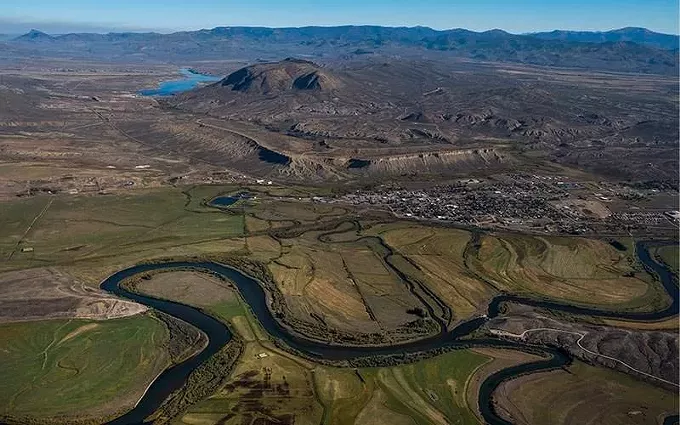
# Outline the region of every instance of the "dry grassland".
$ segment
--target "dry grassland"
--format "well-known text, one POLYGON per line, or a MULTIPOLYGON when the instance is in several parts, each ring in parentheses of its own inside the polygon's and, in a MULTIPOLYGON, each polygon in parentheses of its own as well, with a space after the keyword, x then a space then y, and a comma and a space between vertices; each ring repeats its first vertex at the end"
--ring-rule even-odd
POLYGON ((173 271, 153 274, 149 279, 143 279, 138 282, 136 287, 139 291, 153 296, 201 307, 207 307, 219 303, 228 302, 237 297, 233 290, 227 287, 227 283, 217 278, 205 273, 188 271, 173 271))
POLYGON ((627 307, 641 300, 647 301, 655 296, 648 282, 636 276, 628 255, 619 252, 603 241, 581 238, 514 236, 509 235, 497 237, 483 235, 478 253, 470 262, 475 271, 494 283, 499 289, 512 292, 543 296, 583 304, 627 307))
POLYGON ((400 228, 393 225, 391 229, 381 231, 381 235, 384 239, 398 254, 403 256, 415 264, 416 268, 410 268, 410 273, 424 282, 443 300, 453 309, 456 320, 464 320, 484 308, 494 293, 493 289, 465 269, 463 254, 471 235, 466 231, 454 229, 440 229, 414 225, 404 225, 400 228))
POLYGON ((51 268, 38 268, 26 270, 6 272, 0 274, 0 322, 23 320, 37 320, 51 318, 84 318, 101 320, 128 316, 138 314, 147 310, 145 306, 132 302, 123 300, 86 285, 72 276, 51 268))

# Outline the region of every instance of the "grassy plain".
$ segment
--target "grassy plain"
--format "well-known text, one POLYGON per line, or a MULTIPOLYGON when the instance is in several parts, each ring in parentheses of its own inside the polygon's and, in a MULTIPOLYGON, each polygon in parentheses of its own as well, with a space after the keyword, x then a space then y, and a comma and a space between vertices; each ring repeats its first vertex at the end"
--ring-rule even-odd
MULTIPOLYGON (((298 205, 298 213, 294 216, 296 220, 311 220, 318 227, 296 233, 280 235, 273 233, 269 236, 259 234, 246 236, 246 244, 251 258, 261 261, 267 266, 293 314, 304 320, 314 317, 332 327, 348 332, 359 332, 370 333, 396 329, 414 318, 405 312, 420 305, 394 271, 386 264, 382 248, 371 239, 362 239, 354 225, 349 221, 338 224, 337 219, 344 210, 334 207, 303 202, 298 205)), ((270 217, 285 217, 291 207, 289 203, 279 204, 269 203, 270 217)), ((260 203, 256 208, 247 212, 249 218, 254 215, 261 216, 260 203)))
POLYGON ((149 279, 142 279, 136 285, 137 290, 141 292, 153 295, 161 298, 168 299, 200 307, 205 307, 232 301, 237 296, 232 290, 227 287, 227 283, 206 273, 191 271, 174 271, 153 274, 149 279))
MULTIPOLYGON (((270 343, 256 339, 248 341, 244 352, 225 386, 207 399, 191 407, 188 412, 175 422, 183 424, 216 424, 233 425, 246 423, 319 424, 322 414, 322 408, 316 398, 313 384, 312 365, 277 349, 270 343)), ((231 321, 233 323, 244 316, 237 316, 231 321)), ((249 333, 244 334, 240 334, 247 338, 249 333)))
POLYGON ((317 424, 321 416, 321 408, 316 400, 312 383, 312 364, 280 350, 271 341, 240 297, 218 279, 200 273, 179 271, 155 274, 148 280, 142 280, 137 287, 141 291, 157 296, 179 301, 202 308, 230 325, 231 329, 245 342, 245 349, 225 386, 210 397, 192 406, 186 414, 177 419, 176 423, 197 424, 238 424, 261 420, 268 420, 274 423, 317 424))
POLYGON ((326 407, 326 424, 340 425, 347 424, 390 424, 394 423, 413 424, 478 424, 473 408, 469 406, 466 396, 469 381, 474 372, 489 359, 470 350, 457 350, 426 360, 402 366, 382 368, 366 368, 355 371, 351 370, 319 367, 315 372, 316 385, 322 402, 326 407))
MULTIPOLYGON (((629 253, 618 252, 604 242, 586 239, 505 235, 484 235, 475 251, 470 232, 398 221, 353 221, 345 208, 302 201, 278 200, 259 193, 257 199, 223 211, 204 206, 204 201, 220 194, 240 191, 237 187, 203 186, 181 190, 176 188, 148 189, 112 196, 39 196, 4 203, 0 223, 0 255, 6 259, 0 270, 52 265, 94 285, 119 267, 154 258, 240 252, 268 267, 294 317, 351 333, 397 330, 415 317, 406 311, 421 305, 394 268, 424 285, 452 308, 456 319, 463 319, 484 310, 489 299, 501 291, 553 298, 570 302, 632 309, 662 303, 633 264, 629 253), (20 252, 23 247, 33 248, 33 252, 20 252)), ((514 357, 491 352, 457 351, 415 364, 391 368, 350 370, 314 365, 277 349, 240 299, 225 283, 198 272, 162 273, 140 283, 140 290, 203 308, 226 322, 246 343, 245 352, 226 387, 190 410, 180 421, 185 424, 275 420, 294 423, 367 424, 378 419, 386 424, 476 423, 476 390, 483 374, 499 367, 529 360, 522 352, 514 357)), ((31 340, 20 343, 26 364, 12 359, 13 369, 66 374, 73 362, 43 361, 35 358, 51 343, 48 360, 57 348, 77 351, 76 342, 101 347, 119 346, 126 354, 137 350, 138 376, 147 376, 169 362, 165 353, 150 359, 150 350, 158 350, 161 335, 138 330, 126 340, 130 328, 121 319, 82 328, 81 334, 58 344, 78 321, 64 322, 59 330, 46 325, 42 331, 16 332, 7 340, 31 340), (93 340, 87 334, 106 331, 93 340)), ((46 416, 77 411, 97 413, 132 401, 101 397, 86 403, 80 394, 66 395, 40 412, 46 416)), ((9 414, 35 414, 30 405, 41 391, 16 386, 23 381, 7 371, 11 384, 5 388, 9 414)), ((149 382, 128 376, 116 362, 101 376, 118 389, 149 382)), ((105 384, 92 376, 89 362, 76 377, 93 381, 82 387, 94 391, 105 384)), ((131 398, 134 390, 121 391, 131 398)), ((292 194, 310 196, 295 189, 292 194)))
POLYGON ((503 409, 509 412, 515 424, 522 425, 572 425, 595 425, 642 424, 657 425, 665 415, 678 413, 678 399, 676 394, 635 379, 627 375, 607 369, 592 367, 576 360, 566 371, 561 370, 524 376, 502 384, 496 392, 496 399, 503 409))
POLYGON ((0 324, 0 339, 3 343, 0 354, 0 414, 16 417, 32 416, 49 417, 59 416, 72 417, 101 417, 131 407, 142 394, 146 387, 169 363, 169 357, 164 346, 168 338, 167 329, 159 320, 147 315, 139 315, 130 317, 103 321, 79 320, 54 320, 0 324))
POLYGON ((407 274, 424 283, 453 309, 455 319, 463 319, 484 310, 490 298, 499 292, 505 292, 550 298, 575 303, 622 309, 661 308, 668 300, 662 290, 643 272, 636 269, 631 254, 619 252, 606 242, 584 238, 577 238, 503 234, 482 236, 477 250, 469 246, 471 234, 466 230, 432 227, 418 224, 394 222, 377 225, 367 232, 381 237, 395 252, 394 262, 407 274))
POLYGON ((243 216, 203 206, 202 192, 215 194, 224 189, 216 187, 183 191, 177 188, 167 187, 156 189, 147 189, 113 195, 69 196, 41 196, 2 203, 3 213, 0 218, 0 257, 4 258, 0 269, 15 269, 49 265, 60 265, 78 270, 79 263, 87 262, 83 276, 96 282, 116 267, 156 257, 198 255, 243 249, 243 216), (32 252, 21 252, 21 248, 32 248, 32 252))

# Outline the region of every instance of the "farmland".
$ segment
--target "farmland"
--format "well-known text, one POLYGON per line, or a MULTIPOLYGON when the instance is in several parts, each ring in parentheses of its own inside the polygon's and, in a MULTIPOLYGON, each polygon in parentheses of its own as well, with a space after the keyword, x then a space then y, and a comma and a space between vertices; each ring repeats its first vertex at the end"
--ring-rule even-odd
POLYGON ((314 396, 312 381, 312 364, 276 348, 238 296, 221 281, 198 273, 177 271, 155 274, 150 279, 141 281, 136 285, 137 289, 156 296, 167 298, 202 307, 230 325, 231 329, 244 341, 245 347, 227 382, 210 397, 192 407, 183 416, 180 423, 240 423, 261 418, 274 418, 282 423, 291 423, 293 417, 297 423, 318 423, 322 411, 314 396))
MULTIPOLYGON (((604 241, 582 238, 474 232, 395 219, 379 212, 361 214, 347 207, 315 203, 304 189, 271 187, 197 186, 193 187, 145 189, 118 195, 32 197, 4 203, 9 214, 2 215, 0 247, 6 259, 0 280, 16 284, 5 285, 5 297, 22 298, 22 294, 41 293, 44 298, 65 303, 64 294, 85 300, 71 306, 73 319, 6 324, 6 339, 36 364, 18 364, 17 369, 42 370, 35 357, 48 345, 79 328, 83 330, 57 347, 83 354, 70 344, 94 344, 88 335, 98 335, 93 350, 99 354, 99 342, 112 341, 127 353, 144 351, 146 362, 134 372, 149 379, 134 379, 119 366, 110 372, 109 385, 126 389, 126 398, 84 401, 80 391, 98 391, 103 382, 80 372, 77 378, 89 380, 86 386, 75 380, 54 381, 66 394, 38 414, 31 410, 32 392, 12 384, 5 389, 12 401, 5 414, 53 417, 82 412, 83 417, 103 417, 129 404, 142 386, 173 360, 166 343, 168 328, 148 314, 92 323, 75 317, 108 317, 108 310, 86 310, 102 297, 93 290, 103 277, 123 267, 145 261, 161 259, 210 258, 235 264, 261 265, 259 277, 271 283, 275 301, 272 307, 285 326, 310 338, 324 341, 383 344, 435 335, 439 324, 447 327, 484 313, 491 298, 505 292, 614 309, 652 309, 668 302, 628 251, 618 251, 604 241), (219 195, 237 193, 247 189, 255 197, 221 209, 206 206, 207 201, 219 195), (132 327, 125 320, 147 323, 126 340, 132 327), (19 331, 20 327, 34 327, 39 331, 19 331), (29 333, 41 342, 26 342, 29 333)), ((227 323, 243 345, 233 369, 224 369, 223 383, 212 389, 209 397, 183 409, 177 423, 233 424, 274 418, 283 423, 368 424, 378 418, 389 424, 479 423, 477 401, 480 382, 496 370, 537 359, 525 353, 490 349, 458 350, 402 366, 348 369, 314 363, 276 347, 230 283, 210 275, 186 270, 152 274, 135 282, 138 291, 195 306, 227 323)), ((670 321, 643 324, 607 319, 612 326, 638 328, 675 329, 670 321)), ((196 348, 176 347, 171 351, 181 358, 196 348)), ((55 359, 53 369, 66 374, 65 363, 55 359)))
POLYGON ((417 363, 397 367, 348 369, 319 365, 285 352, 274 346, 240 298, 233 295, 217 280, 191 272, 178 271, 154 274, 149 280, 141 280, 137 285, 137 290, 203 307, 228 323, 245 342, 245 348, 226 384, 212 396, 190 408, 178 423, 236 424, 261 418, 274 418, 281 423, 312 424, 320 423, 335 424, 372 423, 378 415, 388 421, 423 424, 477 424, 475 408, 468 395, 482 381, 478 379, 470 386, 471 378, 480 367, 494 360, 492 355, 478 353, 470 350, 459 350, 417 363), (210 301, 199 294, 212 293, 210 301))
POLYGON ((19 418, 27 416, 48 418, 57 416, 84 419, 107 416, 128 408, 135 404, 149 383, 169 364, 170 360, 165 348, 168 338, 167 330, 160 321, 148 315, 139 315, 130 317, 101 321, 75 319, 9 323, 0 325, 0 338, 3 342, 3 348, 0 352, 0 380, 3 384, 0 388, 0 416, 19 418))
POLYGON ((192 201, 190 188, 185 193, 173 188, 141 190, 128 194, 89 196, 35 197, 5 203, 0 221, 0 255, 7 259, 2 265, 3 270, 49 265, 71 265, 75 263, 90 262, 106 264, 108 269, 115 269, 117 265, 134 262, 159 256, 186 255, 209 252, 223 252, 231 247, 239 249, 239 242, 225 241, 243 234, 243 217, 223 213, 212 208, 203 207, 200 202, 192 201), (31 248, 30 252, 21 252, 21 248, 31 248))

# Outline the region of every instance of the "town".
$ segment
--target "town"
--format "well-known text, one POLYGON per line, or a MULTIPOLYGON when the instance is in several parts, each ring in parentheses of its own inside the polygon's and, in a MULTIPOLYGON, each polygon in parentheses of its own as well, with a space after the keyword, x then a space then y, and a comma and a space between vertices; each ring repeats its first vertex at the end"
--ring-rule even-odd
POLYGON ((663 236, 677 233, 680 212, 675 210, 678 197, 677 191, 629 184, 602 182, 579 182, 562 176, 536 175, 514 173, 493 176, 482 179, 462 179, 448 184, 426 188, 406 188, 392 185, 366 191, 360 190, 332 199, 316 197, 317 201, 346 203, 385 209, 402 218, 430 220, 483 228, 502 228, 510 230, 557 234, 639 234, 663 236))

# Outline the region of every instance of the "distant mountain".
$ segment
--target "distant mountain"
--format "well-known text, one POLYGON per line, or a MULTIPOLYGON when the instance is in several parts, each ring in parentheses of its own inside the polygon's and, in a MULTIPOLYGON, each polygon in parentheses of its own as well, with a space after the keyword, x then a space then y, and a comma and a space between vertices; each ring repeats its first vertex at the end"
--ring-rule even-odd
POLYGON ((17 37, 13 39, 13 41, 22 42, 50 42, 55 40, 55 37, 49 35, 45 33, 38 30, 32 29, 27 33, 17 37))
MULTIPOLYGON (((461 29, 439 31, 424 27, 339 26, 333 27, 271 28, 251 27, 218 27, 213 29, 166 34, 150 33, 69 34, 53 36, 34 30, 3 45, 15 55, 59 57, 121 61, 150 61, 182 63, 194 60, 219 60, 236 57, 247 60, 275 60, 290 56, 330 59, 360 56, 364 52, 386 56, 412 57, 435 56, 501 62, 507 62, 616 71, 677 74, 678 52, 623 40, 615 42, 589 42, 532 35, 515 35, 499 30, 477 32, 461 29)), ((627 37, 634 37, 632 31, 627 37)))
POLYGON ((527 35, 545 40, 556 40, 576 42, 596 43, 613 42, 632 42, 658 48, 671 50, 679 48, 680 36, 654 32, 644 28, 627 27, 619 29, 603 32, 575 31, 556 30, 549 32, 532 33, 527 35))

